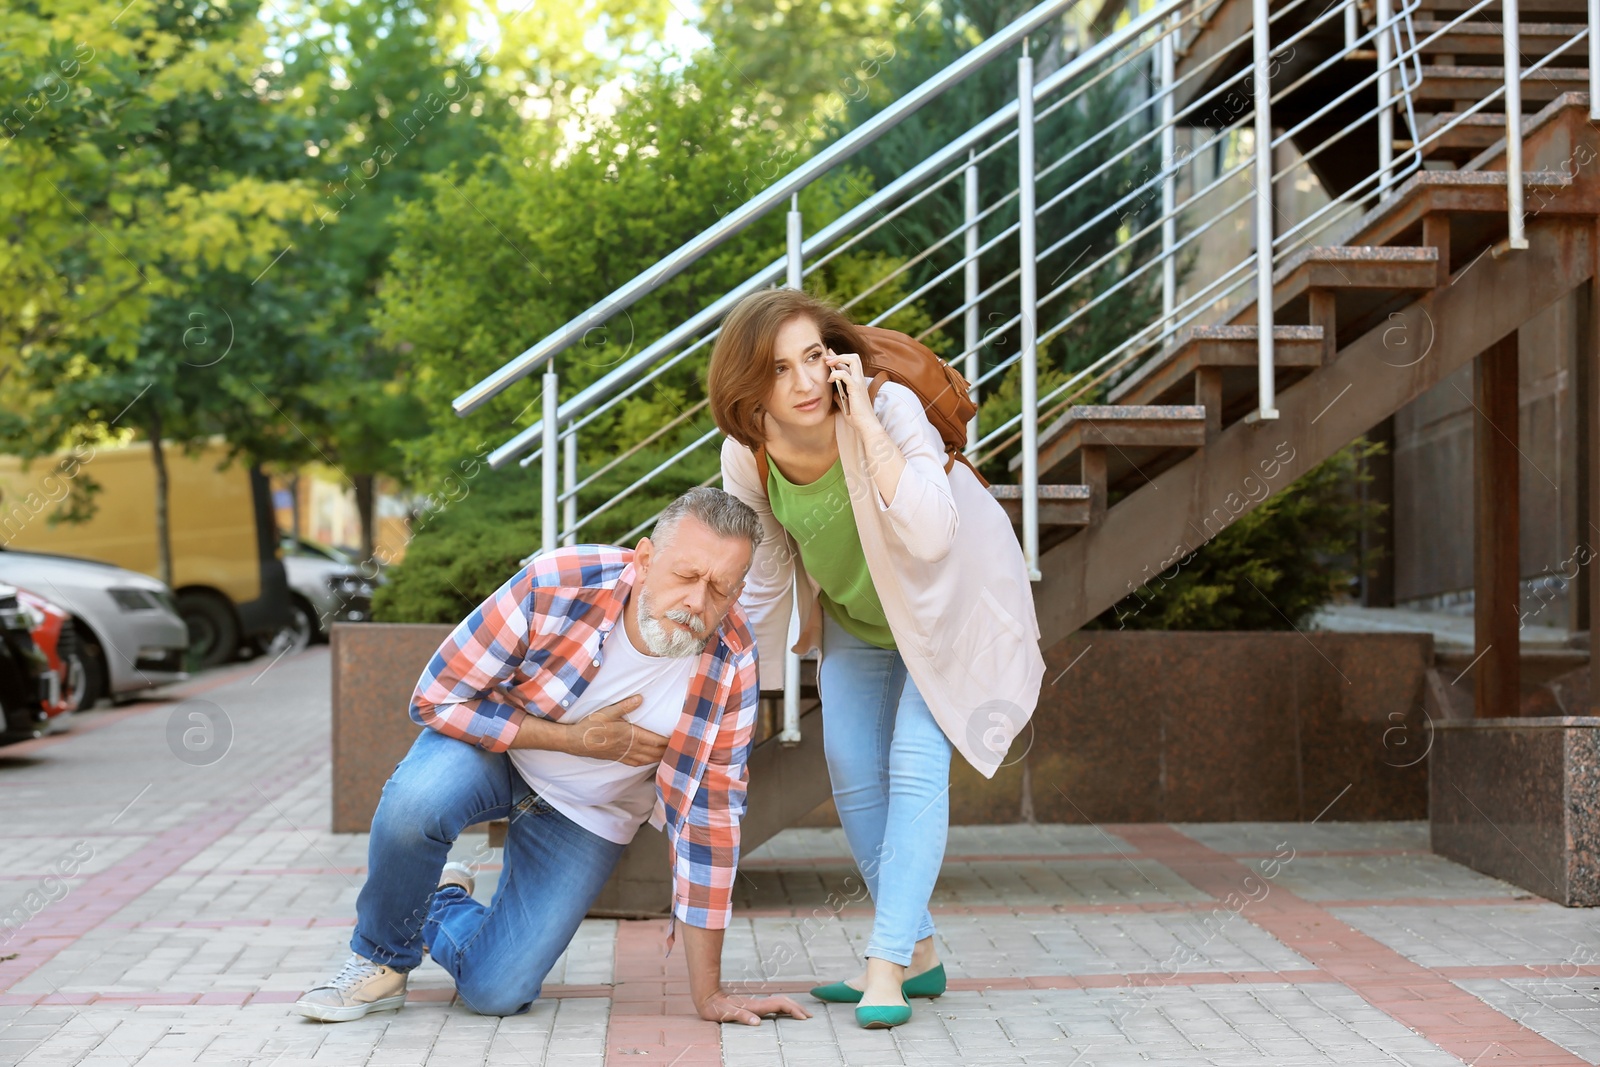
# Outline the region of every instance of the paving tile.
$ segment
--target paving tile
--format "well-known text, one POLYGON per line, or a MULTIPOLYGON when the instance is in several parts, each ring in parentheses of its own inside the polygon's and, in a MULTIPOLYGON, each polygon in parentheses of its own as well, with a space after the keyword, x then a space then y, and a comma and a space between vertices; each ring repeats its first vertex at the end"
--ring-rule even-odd
POLYGON ((1513 964, 1557 965, 1571 963, 1600 963, 1600 915, 1593 909, 1571 909, 1547 902, 1535 904, 1435 907, 1332 908, 1342 921, 1373 937, 1417 963, 1427 967, 1478 966, 1513 964))
MULTIPOLYGON (((234 722, 234 742, 222 761, 208 768, 181 763, 166 746, 167 705, 42 749, 27 765, 0 768, 0 789, 37 816, 0 844, 0 919, 23 907, 0 960, 0 1064, 422 1065, 475 1063, 572 1067, 645 1067, 647 1057, 612 1045, 611 1000, 587 992, 626 979, 624 943, 643 927, 588 919, 546 982, 552 995, 518 1018, 482 1017, 453 1002, 451 979, 429 959, 412 976, 413 1001, 402 1010, 333 1026, 294 1017, 287 1002, 343 963, 366 863, 366 836, 329 834, 328 655, 320 648, 238 676, 203 696, 234 722), (69 879, 44 881, 73 847, 90 855, 69 879)), ((709 1029, 686 1015, 660 1015, 659 1031, 685 1067, 1049 1064, 1292 1067, 1442 1066, 1462 1063, 1269 933, 1260 914, 1231 911, 1133 841, 1155 839, 1133 827, 1021 825, 952 828, 934 900, 939 950, 954 984, 938 1001, 916 1000, 913 1022, 889 1032, 858 1029, 850 1005, 819 1005, 804 994, 809 984, 859 974, 872 917, 838 829, 787 830, 749 853, 723 958, 726 979, 772 983, 808 1005, 813 1018, 709 1029)), ((1317 823, 1180 824, 1178 832, 1249 865, 1286 843, 1297 851, 1272 880, 1285 899, 1333 903, 1331 914, 1499 1012, 1508 1034, 1525 1025, 1575 1064, 1600 1062, 1600 977, 1560 965, 1600 962, 1600 918, 1533 899, 1512 905, 1475 903, 1527 894, 1430 854, 1425 823, 1345 823, 1327 817, 1317 823), (1551 977, 1464 974, 1452 969, 1527 965, 1556 965, 1551 977)), ((459 841, 451 855, 480 866, 477 897, 492 899, 502 857, 476 834, 459 841)), ((682 966, 682 939, 668 970, 682 966)))

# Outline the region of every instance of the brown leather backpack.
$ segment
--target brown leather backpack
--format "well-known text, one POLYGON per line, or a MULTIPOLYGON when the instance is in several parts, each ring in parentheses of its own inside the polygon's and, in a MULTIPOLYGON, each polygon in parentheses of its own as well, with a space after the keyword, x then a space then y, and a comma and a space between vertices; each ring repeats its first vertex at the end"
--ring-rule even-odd
MULTIPOLYGON (((927 417, 942 439, 947 457, 944 469, 948 474, 957 460, 967 466, 985 488, 989 484, 964 453, 967 424, 978 410, 970 396, 970 386, 962 374, 922 343, 902 332, 877 327, 860 326, 872 349, 863 355, 863 369, 869 376, 868 395, 874 402, 883 382, 892 381, 908 388, 921 400, 927 417)), ((755 449, 755 458, 763 489, 768 481, 769 470, 765 447, 755 449)))

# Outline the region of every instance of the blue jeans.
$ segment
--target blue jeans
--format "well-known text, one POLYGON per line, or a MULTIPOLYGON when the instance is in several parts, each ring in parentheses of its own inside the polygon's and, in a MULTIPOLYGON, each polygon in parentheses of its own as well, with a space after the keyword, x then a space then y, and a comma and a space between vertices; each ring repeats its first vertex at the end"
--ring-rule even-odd
POLYGON ((581 921, 608 878, 625 846, 609 842, 570 821, 531 790, 505 753, 493 753, 424 728, 383 789, 370 834, 368 877, 357 899, 357 924, 349 946, 357 954, 405 972, 420 964, 423 946, 453 977, 461 999, 479 1014, 503 1016, 524 1013, 539 996, 544 978, 571 941, 581 921), (490 819, 509 818, 500 880, 491 904, 484 906, 456 885, 434 892, 453 842, 466 827, 490 819))
POLYGON ((836 808, 853 856, 875 904, 874 924, 865 955, 908 966, 916 942, 933 934, 935 928, 927 906, 941 866, 947 838, 949 765, 952 748, 907 672, 900 654, 859 641, 824 611, 819 681, 826 755, 836 808))

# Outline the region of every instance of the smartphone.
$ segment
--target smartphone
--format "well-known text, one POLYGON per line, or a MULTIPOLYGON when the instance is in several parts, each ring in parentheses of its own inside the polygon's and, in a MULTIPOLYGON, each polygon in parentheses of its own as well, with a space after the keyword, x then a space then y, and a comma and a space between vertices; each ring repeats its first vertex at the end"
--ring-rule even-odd
POLYGON ((849 415, 848 391, 844 382, 836 381, 833 383, 836 395, 836 403, 839 410, 842 414, 849 415))

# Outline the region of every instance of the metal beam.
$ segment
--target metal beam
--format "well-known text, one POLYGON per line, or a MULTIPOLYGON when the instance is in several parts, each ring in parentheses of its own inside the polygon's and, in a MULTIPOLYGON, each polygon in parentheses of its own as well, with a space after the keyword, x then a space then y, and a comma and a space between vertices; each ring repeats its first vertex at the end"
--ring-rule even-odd
POLYGON ((1520 514, 1518 430, 1518 340, 1515 328, 1478 354, 1473 363, 1474 638, 1474 662, 1472 666, 1475 718, 1517 715, 1520 709, 1520 610, 1519 606, 1520 514))

